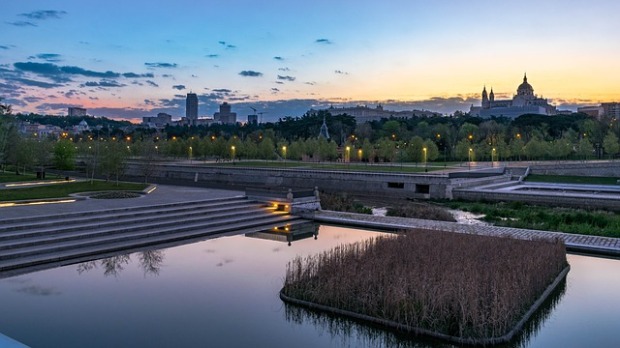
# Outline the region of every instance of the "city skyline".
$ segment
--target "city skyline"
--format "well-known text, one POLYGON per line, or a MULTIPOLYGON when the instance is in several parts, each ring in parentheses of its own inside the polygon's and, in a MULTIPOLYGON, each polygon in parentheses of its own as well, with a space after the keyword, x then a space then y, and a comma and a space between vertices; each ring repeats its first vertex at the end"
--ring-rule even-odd
POLYGON ((620 25, 614 15, 620 8, 618 2, 598 0, 586 3, 561 1, 502 3, 487 1, 460 2, 452 1, 392 1, 378 4, 368 1, 317 1, 310 3, 231 1, 216 1, 203 4, 190 1, 156 4, 139 1, 126 2, 112 1, 96 4, 65 0, 53 2, 33 1, 3 3, 0 25, 0 98, 17 112, 64 114, 69 106, 85 107, 90 114, 140 122, 141 117, 165 112, 177 117, 184 116, 186 93, 196 93, 199 100, 199 116, 213 115, 222 102, 230 102, 242 121, 252 112, 250 105, 265 113, 264 120, 273 120, 285 116, 299 116, 309 109, 332 105, 383 104, 387 110, 423 109, 441 112, 468 111, 472 104, 479 104, 482 87, 493 88, 497 98, 511 98, 516 92, 515 87, 526 72, 537 93, 559 108, 575 110, 577 106, 620 100, 620 69, 614 60, 620 54, 620 44, 613 34, 620 32, 620 25))

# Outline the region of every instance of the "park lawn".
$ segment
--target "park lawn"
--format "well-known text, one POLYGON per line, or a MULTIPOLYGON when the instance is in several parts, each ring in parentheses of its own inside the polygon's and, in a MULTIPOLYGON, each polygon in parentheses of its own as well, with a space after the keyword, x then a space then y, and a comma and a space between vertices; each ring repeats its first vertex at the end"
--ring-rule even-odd
POLYGON ((495 203, 489 202, 475 202, 451 201, 442 203, 444 206, 477 214, 485 214, 483 220, 498 226, 559 232, 620 238, 620 214, 601 210, 588 210, 558 207, 550 207, 531 205, 520 202, 499 202, 495 203))
POLYGON ((555 183, 580 184, 605 185, 618 185, 617 179, 619 178, 613 177, 581 176, 548 175, 532 174, 527 176, 526 181, 534 182, 555 183))
POLYGON ((73 193, 97 191, 126 191, 124 190, 140 191, 146 188, 148 184, 120 182, 117 186, 116 182, 95 181, 93 182, 74 182, 25 188, 10 189, 0 190, 0 201, 32 200, 33 199, 63 198, 68 196, 73 193))
MULTIPOLYGON (((17 175, 13 172, 0 172, 0 183, 5 183, 18 182, 29 181, 40 180, 42 179, 37 179, 36 175, 30 173, 17 175)), ((48 177, 44 180, 49 180, 58 179, 58 178, 53 176, 52 177, 48 177)))

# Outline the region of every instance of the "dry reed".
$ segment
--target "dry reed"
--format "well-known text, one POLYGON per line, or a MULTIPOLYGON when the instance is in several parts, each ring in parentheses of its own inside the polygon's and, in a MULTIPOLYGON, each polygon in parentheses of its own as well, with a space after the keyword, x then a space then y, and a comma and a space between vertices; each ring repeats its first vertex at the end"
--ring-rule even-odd
POLYGON ((542 240, 532 241, 424 230, 412 230, 398 235, 376 238, 348 245, 342 245, 317 255, 294 259, 288 264, 283 293, 290 297, 399 323, 407 326, 420 328, 456 337, 477 339, 501 336, 511 329, 567 264, 564 244, 559 240, 542 240))

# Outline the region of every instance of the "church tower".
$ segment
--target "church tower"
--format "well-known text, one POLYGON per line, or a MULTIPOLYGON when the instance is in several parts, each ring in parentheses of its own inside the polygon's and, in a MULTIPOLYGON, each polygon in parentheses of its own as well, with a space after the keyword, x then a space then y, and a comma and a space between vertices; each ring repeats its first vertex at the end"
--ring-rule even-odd
POLYGON ((481 105, 483 109, 488 109, 490 106, 490 104, 488 96, 486 89, 486 86, 484 86, 482 93, 482 100, 481 105))
POLYGON ((493 103, 495 98, 492 86, 491 89, 489 96, 490 103, 493 103))

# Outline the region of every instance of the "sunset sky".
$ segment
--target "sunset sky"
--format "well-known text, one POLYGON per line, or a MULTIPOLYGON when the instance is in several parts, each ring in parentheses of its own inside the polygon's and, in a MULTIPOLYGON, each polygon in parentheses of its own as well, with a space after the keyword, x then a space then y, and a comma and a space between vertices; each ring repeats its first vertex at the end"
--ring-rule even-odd
POLYGON ((265 120, 286 116, 299 116, 312 107, 382 103, 387 110, 425 109, 446 113, 468 109, 472 102, 478 104, 482 87, 493 88, 497 98, 510 98, 526 73, 537 94, 545 97, 561 109, 575 109, 579 105, 620 100, 620 19, 620 1, 610 0, 481 1, 411 0, 366 1, 362 0, 266 1, 211 0, 207 1, 123 1, 24 0, 3 2, 0 17, 0 97, 16 111, 65 115, 67 106, 84 106, 91 115, 131 119, 167 112, 177 117, 185 114, 185 94, 192 91, 200 96, 199 116, 212 116, 220 102, 229 101, 241 121, 251 112, 250 105, 265 112, 265 120))

